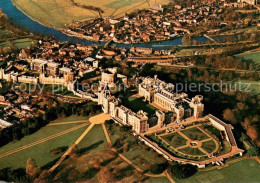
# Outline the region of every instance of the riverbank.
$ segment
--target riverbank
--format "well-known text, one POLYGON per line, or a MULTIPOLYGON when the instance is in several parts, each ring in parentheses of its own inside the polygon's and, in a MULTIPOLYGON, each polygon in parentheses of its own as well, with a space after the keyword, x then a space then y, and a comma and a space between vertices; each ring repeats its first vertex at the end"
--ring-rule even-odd
POLYGON ((13 5, 14 6, 24 14, 32 20, 46 27, 48 27, 53 28, 57 30, 61 31, 63 30, 59 28, 51 25, 45 22, 39 21, 30 16, 27 12, 26 14, 26 11, 21 8, 18 4, 14 3, 14 0, 11 0, 11 1, 13 5))
MULTIPOLYGON (((57 41, 64 41, 62 42, 68 41, 75 44, 90 45, 96 44, 100 45, 104 45, 106 43, 102 42, 97 42, 93 40, 80 38, 77 36, 73 36, 68 34, 67 35, 65 30, 52 28, 50 25, 45 25, 36 21, 37 20, 33 20, 25 14, 27 12, 23 12, 15 6, 14 5, 11 0, 5 0, 2 4, 1 8, 5 14, 12 19, 17 23, 23 26, 28 27, 30 32, 35 33, 54 36, 57 41)), ((182 37, 177 37, 177 38, 169 40, 161 41, 157 42, 143 43, 130 44, 118 43, 117 42, 116 47, 129 49, 131 46, 140 47, 152 48, 156 50, 168 50, 172 49, 173 46, 181 46, 179 47, 185 46, 182 42, 182 37)), ((191 39, 191 41, 195 41, 200 45, 211 45, 210 40, 206 38, 201 36, 202 37, 196 37, 191 39)), ((237 35, 232 35, 235 36, 237 35)))

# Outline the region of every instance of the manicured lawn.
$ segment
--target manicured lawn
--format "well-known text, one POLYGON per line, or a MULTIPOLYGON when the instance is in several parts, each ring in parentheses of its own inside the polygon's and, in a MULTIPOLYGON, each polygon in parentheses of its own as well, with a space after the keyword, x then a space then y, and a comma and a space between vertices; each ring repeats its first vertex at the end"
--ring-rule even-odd
POLYGON ((83 153, 93 149, 94 150, 100 150, 105 148, 106 144, 107 144, 105 135, 103 129, 101 125, 95 125, 84 138, 78 145, 77 148, 79 151, 83 153))
POLYGON ((123 105, 129 108, 135 112, 139 112, 137 111, 142 110, 150 114, 154 114, 157 109, 154 107, 150 105, 149 104, 148 102, 144 102, 142 98, 140 98, 136 97, 132 95, 130 96, 129 96, 124 99, 123 100, 123 105))
POLYGON ((201 140, 199 141, 204 140, 210 138, 204 133, 196 127, 194 127, 192 128, 191 128, 184 130, 180 131, 190 139, 193 140, 201 140))
POLYGON ((213 126, 211 125, 207 125, 203 126, 203 127, 213 134, 220 139, 221 139, 221 135, 220 130, 219 130, 213 126))
POLYGON ((179 151, 189 155, 206 155, 198 149, 196 148, 186 147, 178 150, 179 151))
MULTIPOLYGON (((54 155, 48 151, 52 149, 52 148, 57 147, 67 147, 71 145, 83 132, 86 128, 87 127, 84 127, 64 135, 51 140, 24 150, 11 155, 0 159, 0 169, 3 168, 7 167, 16 168, 24 168, 26 165, 26 161, 30 158, 34 158, 36 161, 38 166, 42 167, 43 166, 53 161, 61 156, 62 154, 63 153, 54 155)), ((10 144, 12 145, 7 145, 8 147, 5 146, 4 149, 10 149, 11 146, 13 150, 15 145, 16 147, 20 147, 21 146, 16 144, 16 145, 10 144)), ((22 139, 23 143, 18 143, 21 144, 28 144, 27 140, 22 139)), ((57 127, 52 125, 52 129, 56 129, 57 127)), ((39 137, 36 135, 37 136, 33 139, 35 140, 39 137)), ((64 125, 67 126, 68 128, 68 125, 64 125)), ((1 150, 2 152, 2 147, 1 150)))
POLYGON ((216 145, 214 141, 212 140, 208 141, 202 143, 202 148, 209 153, 213 152, 216 148, 216 145))
POLYGON ((0 148, 0 154, 17 148, 31 143, 42 139, 55 134, 71 128, 76 126, 80 124, 68 124, 68 125, 50 126, 48 126, 44 127, 35 133, 31 135, 27 136, 26 136, 20 140, 15 142, 12 142, 0 148))
POLYGON ((170 183, 170 181, 165 177, 150 177, 148 180, 152 183, 170 183))
POLYGON ((247 160, 243 160, 232 164, 225 168, 220 169, 216 169, 208 171, 199 171, 198 173, 191 177, 187 179, 183 180, 179 180, 175 179, 177 183, 212 183, 221 183, 225 182, 230 183, 240 183, 251 182, 253 183, 260 182, 260 173, 259 175, 260 169, 260 164, 255 161, 256 160, 249 159, 247 160))
POLYGON ((164 135, 166 136, 161 136, 161 138, 165 140, 167 142, 172 146, 175 148, 176 148, 186 145, 187 140, 178 133, 171 133, 173 134, 164 135))

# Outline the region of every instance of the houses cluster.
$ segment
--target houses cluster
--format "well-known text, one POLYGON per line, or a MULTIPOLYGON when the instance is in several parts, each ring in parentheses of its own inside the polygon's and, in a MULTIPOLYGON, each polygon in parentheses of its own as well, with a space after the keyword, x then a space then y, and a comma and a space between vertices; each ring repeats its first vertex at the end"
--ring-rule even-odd
POLYGON ((96 60, 90 57, 92 53, 96 46, 86 46, 55 42, 47 42, 39 41, 39 47, 36 52, 30 53, 30 50, 22 50, 19 55, 19 60, 13 62, 9 62, 7 68, 0 70, 0 79, 4 79, 10 82, 17 83, 29 83, 38 84, 36 83, 45 84, 52 84, 67 85, 72 82, 76 79, 84 76, 84 75, 94 71, 98 66, 99 62, 96 60))
POLYGON ((44 113, 37 104, 39 104, 42 100, 43 99, 39 96, 40 97, 35 97, 27 92, 14 89, 14 90, 7 91, 3 94, 0 97, 0 102, 3 107, 2 109, 0 121, 0 128, 5 128, 10 126, 14 124, 15 123, 23 122, 24 121, 28 118, 38 116, 39 114, 44 113))
POLYGON ((183 7, 179 5, 171 6, 173 5, 157 6, 151 6, 149 10, 143 10, 138 12, 138 14, 134 13, 115 20, 111 18, 105 18, 97 23, 93 24, 92 22, 90 26, 85 25, 75 28, 69 28, 65 31, 69 34, 72 34, 77 36, 82 37, 96 41, 107 41, 112 40, 119 43, 137 43, 157 41, 161 41, 171 39, 177 36, 181 36, 185 34, 190 34, 191 32, 195 32, 197 27, 202 23, 207 23, 209 24, 214 21, 218 16, 224 12, 225 5, 229 3, 222 1, 204 1, 200 4, 195 4, 190 7, 183 7))

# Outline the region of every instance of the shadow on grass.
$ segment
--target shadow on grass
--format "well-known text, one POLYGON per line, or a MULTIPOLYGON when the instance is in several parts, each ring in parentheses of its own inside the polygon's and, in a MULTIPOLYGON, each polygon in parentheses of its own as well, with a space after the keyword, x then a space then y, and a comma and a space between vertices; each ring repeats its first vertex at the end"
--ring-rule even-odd
POLYGON ((81 155, 91 150, 96 148, 100 145, 104 143, 104 141, 102 140, 100 141, 99 141, 89 146, 82 148, 78 150, 77 149, 77 154, 81 155))
POLYGON ((91 179, 98 173, 100 169, 98 168, 90 167, 92 168, 90 168, 85 172, 83 177, 81 177, 87 180, 91 179))
POLYGON ((106 166, 107 165, 116 159, 118 157, 113 157, 115 158, 112 158, 105 160, 101 163, 102 166, 106 166))
POLYGON ((132 175, 133 175, 134 171, 134 168, 130 165, 127 166, 121 169, 116 173, 115 178, 118 182, 119 181, 126 177, 128 177, 132 175))

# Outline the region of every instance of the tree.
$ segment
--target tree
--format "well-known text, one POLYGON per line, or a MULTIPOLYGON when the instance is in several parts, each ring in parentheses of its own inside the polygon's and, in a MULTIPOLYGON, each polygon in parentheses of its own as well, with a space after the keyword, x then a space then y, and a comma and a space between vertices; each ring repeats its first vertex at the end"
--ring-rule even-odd
POLYGON ((193 175, 198 171, 198 167, 196 166, 191 165, 187 164, 187 165, 176 164, 176 165, 171 166, 170 170, 173 177, 177 178, 178 179, 184 179, 189 177, 193 175))
POLYGON ((258 152, 259 153, 257 148, 255 147, 250 147, 252 148, 248 149, 248 154, 251 158, 252 157, 258 156, 258 152))
POLYGON ((27 160, 26 165, 26 174, 33 178, 37 177, 39 175, 40 171, 40 169, 37 165, 35 159, 31 158, 27 160))
POLYGON ((151 170, 151 173, 155 174, 159 174, 163 173, 163 171, 167 169, 168 164, 167 163, 163 163, 161 164, 155 164, 151 165, 150 172, 151 170))
POLYGON ((258 133, 256 127, 252 126, 249 126, 246 132, 246 134, 253 140, 251 141, 255 141, 258 137, 258 133))
POLYGON ((237 120, 235 116, 233 111, 232 110, 228 108, 229 109, 224 110, 223 114, 223 118, 228 121, 232 123, 232 124, 236 124, 237 122, 237 120))

